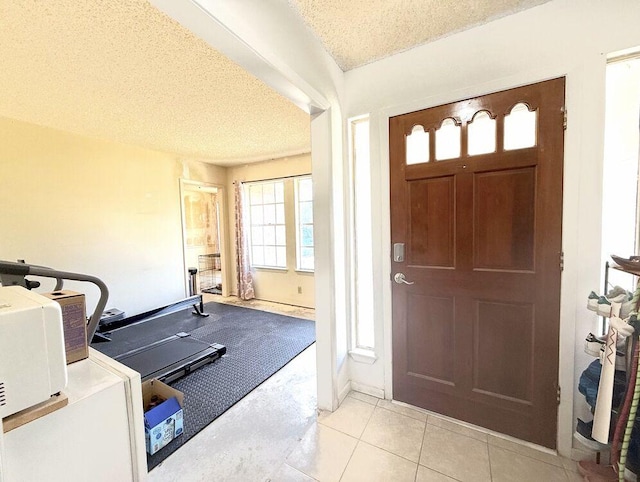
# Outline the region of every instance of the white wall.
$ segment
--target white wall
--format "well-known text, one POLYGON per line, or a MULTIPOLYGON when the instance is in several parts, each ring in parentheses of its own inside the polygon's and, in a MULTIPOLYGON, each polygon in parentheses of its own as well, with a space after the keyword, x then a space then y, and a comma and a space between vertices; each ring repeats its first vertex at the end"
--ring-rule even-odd
MULTIPOLYGON (((179 178, 226 183, 225 170, 193 161, 181 161, 172 155, 116 143, 93 139, 0 117, 0 259, 10 260, 23 259, 30 263, 49 266, 62 270, 90 274, 101 278, 110 289, 109 307, 116 307, 131 315, 150 310, 183 298, 185 291, 179 187, 179 178)), ((69 283, 64 286, 87 294, 88 312, 92 312, 99 293, 90 283, 69 283)), ((49 291, 54 287, 52 283, 43 283, 42 291, 49 291)))
POLYGON ((383 295, 380 300, 374 298, 378 362, 373 365, 362 365, 352 360, 351 381, 385 389, 387 396, 391 396, 391 309, 388 144, 388 117, 395 115, 516 86, 566 75, 566 103, 568 111, 568 127, 565 138, 564 202, 563 211, 563 243, 565 266, 562 278, 560 346, 560 380, 563 396, 559 412, 559 451, 566 456, 571 452, 574 408, 584 403, 576 389, 578 377, 590 360, 582 353, 582 340, 597 324, 597 318, 585 307, 588 291, 600 287, 601 182, 604 128, 604 76, 607 53, 640 45, 640 2, 630 0, 604 1, 558 0, 434 42, 348 72, 345 78, 345 117, 371 113, 372 127, 373 198, 377 199, 372 230, 376 281, 383 295))
MULTIPOLYGON (((287 270, 275 270, 256 268, 252 269, 255 293, 258 299, 312 308, 315 307, 315 295, 314 274, 296 271, 295 202, 292 181, 285 187, 285 212, 287 228, 287 270), (302 292, 298 294, 298 286, 302 292)), ((236 254, 235 237, 235 215, 234 182, 246 182, 309 174, 311 173, 311 156, 310 154, 228 168, 228 221, 231 259, 235 259, 236 254)), ((234 262, 230 272, 230 290, 231 294, 237 294, 237 270, 234 262)))

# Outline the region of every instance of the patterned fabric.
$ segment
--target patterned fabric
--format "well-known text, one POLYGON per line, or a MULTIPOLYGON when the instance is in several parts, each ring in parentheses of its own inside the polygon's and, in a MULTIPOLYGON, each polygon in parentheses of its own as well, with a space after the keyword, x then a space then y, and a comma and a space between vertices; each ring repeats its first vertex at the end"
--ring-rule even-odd
POLYGON ((234 187, 235 207, 236 250, 237 280, 237 296, 244 300, 249 300, 255 298, 252 275, 250 269, 249 247, 245 232, 246 224, 244 210, 244 190, 241 182, 236 182, 234 187))

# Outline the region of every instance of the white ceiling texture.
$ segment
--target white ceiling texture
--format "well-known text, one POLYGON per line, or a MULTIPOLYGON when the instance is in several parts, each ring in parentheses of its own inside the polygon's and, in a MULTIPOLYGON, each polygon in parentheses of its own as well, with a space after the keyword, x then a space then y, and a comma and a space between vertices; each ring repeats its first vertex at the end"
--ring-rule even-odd
MULTIPOLYGON (((309 115, 215 50, 205 42, 144 0, 0 0, 0 116, 93 137, 131 144, 223 165, 240 164, 310 152, 309 115)), ((541 0, 264 0, 289 3, 344 72, 392 54, 545 2, 541 0)))

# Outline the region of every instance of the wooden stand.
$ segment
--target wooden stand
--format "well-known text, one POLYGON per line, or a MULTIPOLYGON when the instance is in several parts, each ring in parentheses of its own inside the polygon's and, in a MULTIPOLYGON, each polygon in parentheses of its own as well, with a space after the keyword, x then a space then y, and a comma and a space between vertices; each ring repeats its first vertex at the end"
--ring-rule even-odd
POLYGON ((67 405, 68 403, 68 397, 64 393, 60 393, 52 396, 49 400, 28 408, 2 419, 2 424, 3 432, 6 433, 28 423, 51 413, 67 405))

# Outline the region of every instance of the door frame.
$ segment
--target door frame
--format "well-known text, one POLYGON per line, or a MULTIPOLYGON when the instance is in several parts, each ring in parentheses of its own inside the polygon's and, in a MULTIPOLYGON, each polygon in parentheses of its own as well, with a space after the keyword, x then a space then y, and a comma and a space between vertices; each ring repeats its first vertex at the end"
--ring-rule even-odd
POLYGON ((219 211, 218 216, 221 263, 222 296, 225 297, 229 296, 229 284, 228 279, 229 267, 229 253, 227 239, 228 232, 227 223, 226 187, 221 184, 211 183, 180 178, 179 181, 179 190, 181 213, 182 258, 184 278, 184 283, 185 297, 189 296, 189 276, 187 272, 187 256, 186 235, 185 216, 184 195, 187 186, 201 187, 205 190, 215 188, 219 194, 218 199, 219 211))
MULTIPOLYGON (((393 399, 392 299, 391 226, 390 198, 389 133, 390 118, 396 116, 483 95, 545 81, 560 77, 565 77, 565 105, 568 111, 578 111, 578 99, 569 95, 575 87, 571 72, 555 69, 546 69, 534 75, 530 72, 510 78, 504 78, 485 83, 472 85, 464 89, 443 92, 430 96, 385 108, 381 108, 375 116, 372 112, 371 119, 377 121, 377 132, 371 132, 372 150, 379 151, 379 176, 372 172, 372 183, 377 183, 379 187, 379 206, 381 241, 381 248, 378 254, 383 274, 382 307, 384 342, 384 391, 386 399, 393 399)), ((569 456, 572 450, 574 382, 575 326, 575 318, 576 294, 567 292, 567 276, 577 276, 575 266, 569 274, 567 264, 561 274, 559 344, 559 362, 558 383, 562 388, 562 395, 557 418, 557 451, 569 456)), ((563 178, 573 174, 567 170, 567 158, 576 152, 569 146, 576 145, 578 141, 572 138, 570 130, 566 130, 563 163, 563 178)), ((562 210, 564 220, 569 210, 576 216, 577 205, 575 201, 577 194, 565 189, 562 210)), ((563 222, 562 229, 562 250, 566 253, 566 246, 575 245, 575 237, 566 230, 567 226, 563 222)))

